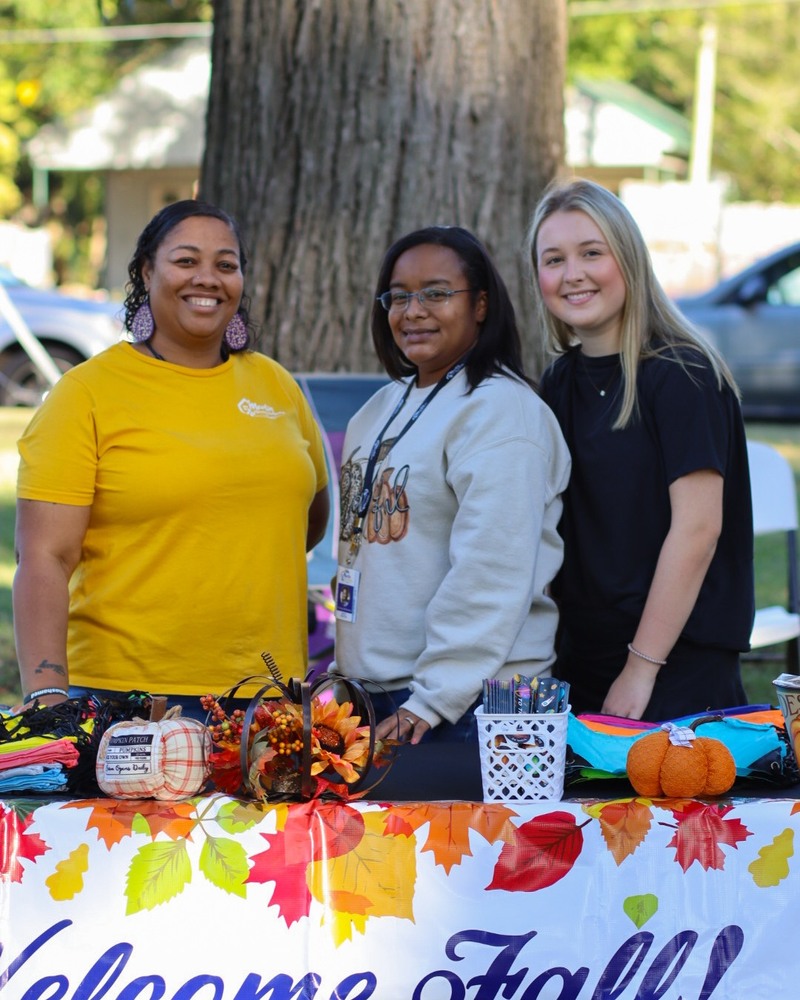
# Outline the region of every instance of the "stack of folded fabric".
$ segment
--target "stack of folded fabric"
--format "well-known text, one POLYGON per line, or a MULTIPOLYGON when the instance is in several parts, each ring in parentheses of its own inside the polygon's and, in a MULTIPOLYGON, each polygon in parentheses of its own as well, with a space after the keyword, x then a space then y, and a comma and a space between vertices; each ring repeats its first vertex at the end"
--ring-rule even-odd
POLYGON ((149 711, 150 696, 142 692, 131 692, 119 701, 88 696, 72 699, 51 707, 37 706, 19 715, 0 713, 0 794, 49 794, 63 792, 80 795, 95 795, 99 793, 94 768, 100 738, 110 724, 141 715, 146 718, 149 711))
MULTIPOLYGON (((65 789, 67 782, 66 769, 76 766, 79 760, 79 752, 74 740, 69 738, 51 739, 32 737, 12 743, 0 744, 0 795, 10 793, 38 793, 57 792, 65 789)), ((6 720, 3 716, 2 721, 5 726, 6 720)))

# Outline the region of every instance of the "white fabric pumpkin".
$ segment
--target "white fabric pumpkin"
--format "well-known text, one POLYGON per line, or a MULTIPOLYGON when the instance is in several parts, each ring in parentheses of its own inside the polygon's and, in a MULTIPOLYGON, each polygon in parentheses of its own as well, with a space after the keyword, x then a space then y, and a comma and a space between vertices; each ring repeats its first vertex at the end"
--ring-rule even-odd
POLYGON ((197 720, 168 714, 160 719, 124 721, 109 726, 101 738, 96 764, 96 778, 102 791, 115 798, 153 798, 163 800, 182 799, 198 793, 204 787, 209 775, 209 758, 212 742, 208 727, 197 720))

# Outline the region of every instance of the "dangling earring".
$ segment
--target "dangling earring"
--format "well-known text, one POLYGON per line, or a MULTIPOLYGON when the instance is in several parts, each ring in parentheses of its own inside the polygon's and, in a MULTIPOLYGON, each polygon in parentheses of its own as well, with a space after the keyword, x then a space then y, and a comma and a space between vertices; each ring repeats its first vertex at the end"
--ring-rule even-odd
POLYGON ((131 325, 131 331, 134 341, 139 343, 147 341, 152 337, 155 329, 154 320, 150 306, 149 301, 145 301, 139 308, 134 315, 131 325))
POLYGON ((247 345, 248 339, 247 327, 241 315, 238 311, 228 323, 225 330, 224 337, 225 342, 232 351, 241 350, 247 345))

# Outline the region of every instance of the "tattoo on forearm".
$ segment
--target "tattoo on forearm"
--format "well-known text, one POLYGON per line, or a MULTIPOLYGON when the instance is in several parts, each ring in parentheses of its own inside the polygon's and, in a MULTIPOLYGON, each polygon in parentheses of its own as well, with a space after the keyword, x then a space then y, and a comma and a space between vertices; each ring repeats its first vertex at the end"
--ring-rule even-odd
POLYGON ((40 674, 46 671, 50 671, 64 677, 66 676, 66 671, 63 665, 51 662, 45 659, 34 669, 34 674, 40 674))

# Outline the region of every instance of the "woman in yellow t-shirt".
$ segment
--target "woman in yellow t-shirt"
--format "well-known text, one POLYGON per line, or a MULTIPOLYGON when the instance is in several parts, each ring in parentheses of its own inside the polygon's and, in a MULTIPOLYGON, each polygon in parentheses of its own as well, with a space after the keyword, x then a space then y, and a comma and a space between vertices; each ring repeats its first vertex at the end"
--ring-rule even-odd
POLYGON ((323 535, 329 512, 326 470, 321 435, 302 392, 291 375, 271 359, 250 349, 251 335, 243 288, 246 257, 236 222, 214 205, 184 200, 162 209, 143 230, 130 265, 125 317, 131 340, 119 343, 66 373, 48 396, 21 439, 16 536, 18 566, 13 587, 15 632, 24 706, 56 704, 82 688, 104 694, 138 690, 165 696, 191 710, 203 693, 220 694, 261 667, 260 653, 267 650, 287 677, 305 674, 307 651, 306 553, 323 535))

